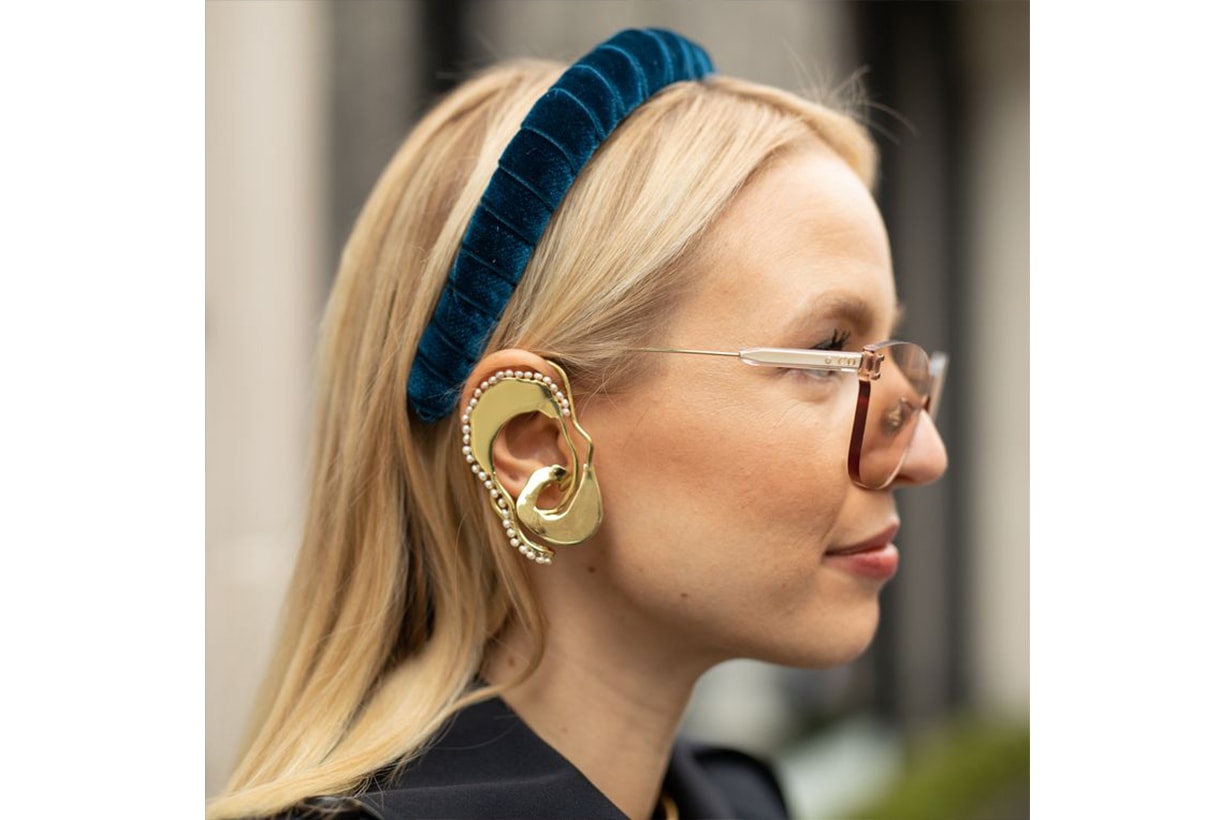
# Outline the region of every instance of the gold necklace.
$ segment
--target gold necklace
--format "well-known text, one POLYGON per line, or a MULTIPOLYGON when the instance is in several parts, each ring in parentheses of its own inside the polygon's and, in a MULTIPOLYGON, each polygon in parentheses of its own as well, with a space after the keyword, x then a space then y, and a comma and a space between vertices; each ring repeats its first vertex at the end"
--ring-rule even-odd
POLYGON ((660 804, 665 820, 679 820, 679 811, 676 803, 664 790, 660 796, 660 804))

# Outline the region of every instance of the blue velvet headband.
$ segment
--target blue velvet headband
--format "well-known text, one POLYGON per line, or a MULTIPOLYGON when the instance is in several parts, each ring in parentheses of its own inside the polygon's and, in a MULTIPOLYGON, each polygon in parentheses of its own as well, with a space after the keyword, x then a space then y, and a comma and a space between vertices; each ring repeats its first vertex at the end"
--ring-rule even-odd
POLYGON ((680 81, 703 79, 715 69, 703 48, 665 29, 627 29, 616 34, 568 68, 559 79, 535 104, 504 152, 468 226, 444 289, 418 346, 407 385, 408 399, 420 419, 430 424, 448 415, 456 406, 462 385, 473 369, 549 221, 585 164, 623 119, 662 88, 680 81))

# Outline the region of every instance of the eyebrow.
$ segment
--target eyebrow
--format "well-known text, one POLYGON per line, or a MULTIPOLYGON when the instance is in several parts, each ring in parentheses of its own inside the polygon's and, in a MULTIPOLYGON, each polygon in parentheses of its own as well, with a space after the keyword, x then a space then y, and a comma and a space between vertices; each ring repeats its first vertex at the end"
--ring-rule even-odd
MULTIPOLYGON (((791 320, 784 325, 783 330, 788 338, 795 338, 814 333, 818 327, 835 320, 849 323, 853 332, 859 335, 867 334, 875 322, 878 313, 866 300, 853 294, 828 292, 812 300, 791 320)), ((895 338, 904 318, 905 306, 897 302, 894 309, 888 338, 895 338)))

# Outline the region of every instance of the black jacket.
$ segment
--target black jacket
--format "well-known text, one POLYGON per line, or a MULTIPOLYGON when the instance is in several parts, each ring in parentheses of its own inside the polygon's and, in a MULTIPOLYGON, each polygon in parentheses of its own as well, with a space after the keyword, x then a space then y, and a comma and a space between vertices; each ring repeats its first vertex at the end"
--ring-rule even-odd
MULTIPOLYGON (((498 697, 465 708, 422 756, 398 773, 377 777, 369 790, 355 798, 322 797, 308 800, 278 820, 305 820, 309 818, 408 820, 456 818, 558 818, 594 820, 622 820, 626 816, 556 750, 541 739, 498 697)), ((787 812, 779 783, 769 767, 746 754, 680 739, 675 744, 664 783, 664 792, 675 801, 682 820, 786 818, 787 812)))

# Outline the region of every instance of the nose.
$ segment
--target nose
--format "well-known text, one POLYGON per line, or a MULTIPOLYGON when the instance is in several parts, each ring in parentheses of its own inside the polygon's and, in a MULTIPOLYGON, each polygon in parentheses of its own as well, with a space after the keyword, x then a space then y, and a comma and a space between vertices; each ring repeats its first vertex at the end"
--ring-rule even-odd
POLYGON ((929 412, 922 412, 915 429, 913 439, 907 451, 898 475, 894 480, 892 486, 919 486, 931 483, 943 475, 949 465, 946 448, 929 412))

